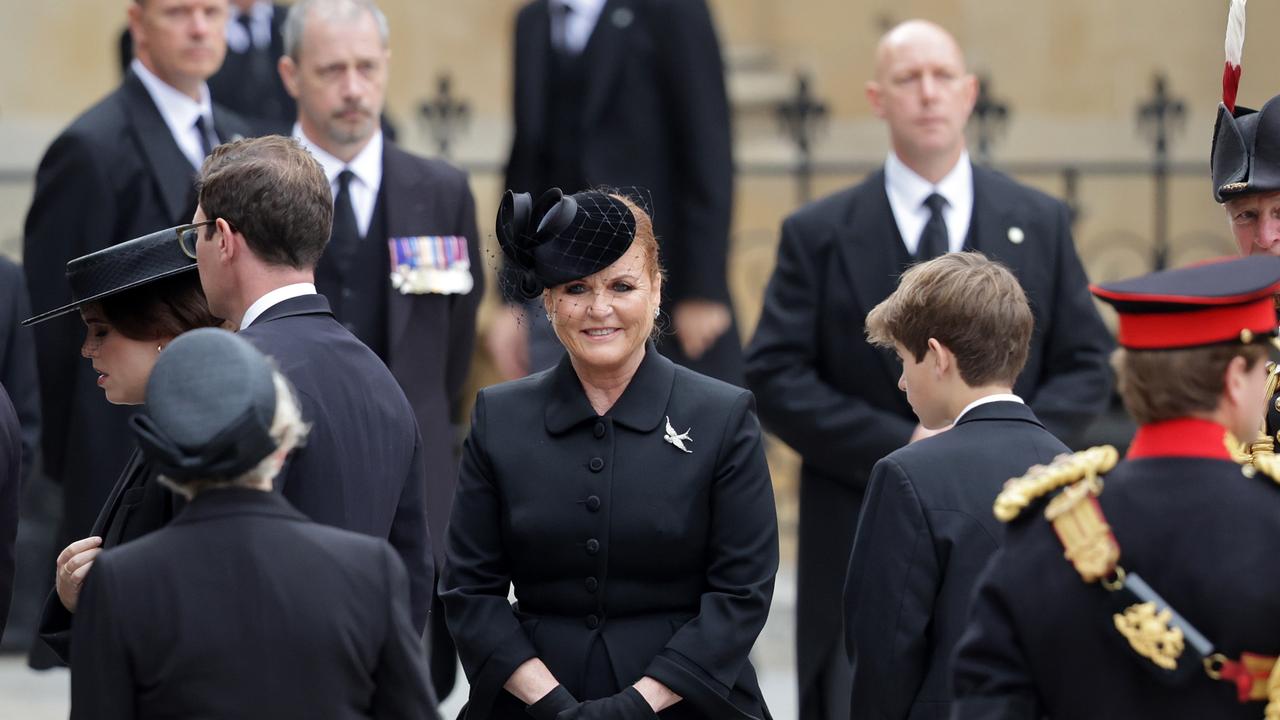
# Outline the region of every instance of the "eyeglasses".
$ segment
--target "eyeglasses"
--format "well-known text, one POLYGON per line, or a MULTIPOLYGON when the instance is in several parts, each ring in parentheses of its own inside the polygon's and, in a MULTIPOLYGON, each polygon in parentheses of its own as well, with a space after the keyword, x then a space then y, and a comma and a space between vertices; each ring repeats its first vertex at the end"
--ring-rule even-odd
POLYGON ((208 226, 216 224, 216 220, 208 220, 203 222, 180 226, 175 229, 180 247, 184 254, 193 260, 197 258, 196 249, 196 244, 199 237, 199 229, 208 226))

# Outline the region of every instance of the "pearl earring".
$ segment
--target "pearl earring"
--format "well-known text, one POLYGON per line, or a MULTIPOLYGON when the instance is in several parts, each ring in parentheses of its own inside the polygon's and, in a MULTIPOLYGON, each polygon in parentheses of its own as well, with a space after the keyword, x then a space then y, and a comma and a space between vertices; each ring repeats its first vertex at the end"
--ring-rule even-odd
POLYGON ((654 318, 656 321, 660 315, 660 307, 655 307, 654 314, 654 318))
POLYGON ((159 353, 163 351, 163 345, 157 345, 157 353, 159 353))

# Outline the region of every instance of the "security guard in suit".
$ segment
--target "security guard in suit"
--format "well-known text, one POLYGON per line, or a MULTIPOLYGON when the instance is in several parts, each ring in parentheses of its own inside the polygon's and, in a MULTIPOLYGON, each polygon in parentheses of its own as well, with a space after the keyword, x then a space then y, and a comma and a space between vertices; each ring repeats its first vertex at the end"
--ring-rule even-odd
POLYGON ((1280 649, 1280 579, 1266 571, 1280 550, 1280 463, 1273 458, 1242 465, 1237 437, 1257 429, 1270 373, 1266 361, 1277 326, 1273 295, 1280 290, 1280 257, 1252 257, 1184 268, 1094 287, 1093 294, 1119 311, 1118 383, 1126 406, 1140 425, 1123 462, 1109 446, 1079 453, 1010 481, 995 502, 996 516, 1010 523, 1011 532, 978 584, 968 630, 959 645, 953 680, 957 697, 952 718, 1134 718, 1139 717, 1260 718, 1280 717, 1280 673, 1273 672, 1280 649))

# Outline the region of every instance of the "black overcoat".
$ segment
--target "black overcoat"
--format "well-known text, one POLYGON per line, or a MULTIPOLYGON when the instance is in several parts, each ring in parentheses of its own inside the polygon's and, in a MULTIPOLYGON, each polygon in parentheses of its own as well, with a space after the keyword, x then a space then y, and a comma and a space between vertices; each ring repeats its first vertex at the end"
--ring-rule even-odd
MULTIPOLYGON (((141 80, 130 71, 118 88, 79 117, 52 142, 38 167, 35 192, 24 229, 23 264, 33 307, 42 312, 72 302, 65 272, 68 260, 168 227, 189 222, 195 210, 194 181, 196 170, 178 146, 141 80)), ((47 476, 62 484, 64 501, 62 543, 86 537, 134 443, 125 425, 131 409, 107 404, 90 365, 79 354, 85 330, 78 316, 73 314, 35 325, 43 421, 42 458, 47 476)), ((215 132, 223 141, 251 133, 242 120, 214 105, 215 132)))
POLYGON ((982 569, 1004 540, 1004 528, 992 514, 992 505, 1004 482, 1069 450, 1044 428, 1027 406, 1010 401, 997 401, 972 408, 948 432, 902 447, 875 464, 858 524, 845 591, 845 641, 854 665, 851 717, 890 720, 948 717, 952 651, 967 622, 970 597, 982 569))
MULTIPOLYGON (((586 186, 640 187, 651 193, 653 221, 667 278, 663 285, 664 309, 685 299, 708 299, 732 305, 726 274, 733 189, 730 119, 722 60, 713 21, 705 0, 607 0, 582 54, 584 81, 576 105, 581 111, 580 133, 575 139, 586 186)), ((551 51, 551 18, 548 0, 533 0, 517 14, 514 44, 514 136, 506 173, 506 188, 537 194, 566 180, 546 177, 546 152, 554 132, 548 101, 551 51)), ((696 362, 684 356, 673 336, 662 339, 660 350, 681 364, 725 381, 742 384, 741 343, 734 325, 696 362)))
MULTIPOLYGON (((1040 508, 1024 514, 982 576, 974 598, 969 626, 958 646, 954 675, 956 698, 953 719, 1038 718, 1090 719, 1173 718, 1255 719, 1264 716, 1261 702, 1239 703, 1234 683, 1212 680, 1202 671, 1194 672, 1183 687, 1162 685, 1116 629, 1111 595, 1098 584, 1086 584, 1063 554, 1064 548, 1040 508)), ((1136 573, 1229 658, 1238 659, 1243 652, 1280 656, 1280 577, 1269 571, 1280 551, 1280 485, 1261 473, 1249 478, 1224 452, 1224 429, 1215 425, 1211 432, 1182 433, 1157 445, 1154 452, 1135 459, 1133 452, 1105 477, 1099 501, 1120 550, 1120 564, 1129 574, 1136 573)), ((1141 445, 1142 427, 1131 448, 1141 445)))
POLYGON ((22 441, 22 429, 16 412, 4 387, 0 384, 0 637, 3 634, 12 598, 16 560, 15 548, 16 544, 22 483, 21 479, 23 446, 22 441))
POLYGON ((408 579, 399 558, 384 541, 310 522, 279 495, 247 488, 217 488, 198 495, 166 528, 98 556, 83 588, 74 630, 77 651, 72 672, 72 718, 378 718, 434 718, 435 703, 426 681, 425 659, 407 607, 408 579))
POLYGON ((536 655, 577 698, 586 700, 582 687, 587 655, 602 646, 612 667, 615 690, 648 674, 686 698, 663 716, 674 718, 768 718, 748 654, 767 616, 778 559, 776 520, 771 483, 750 393, 677 366, 650 347, 635 376, 612 409, 602 417, 595 414, 567 358, 554 369, 480 391, 464 451, 441 586, 449 621, 471 688, 467 720, 526 718, 523 705, 501 687, 520 664, 536 655), (678 433, 688 432, 687 454, 666 440, 668 423, 678 433), (514 608, 507 600, 511 584, 518 602, 514 608))
POLYGON ((305 446, 292 453, 275 486, 295 507, 316 522, 385 539, 396 549, 409 573, 410 605, 414 626, 421 633, 429 615, 434 573, 426 506, 427 473, 421 440, 410 404, 383 361, 335 320, 324 296, 311 294, 286 300, 271 307, 239 333, 272 359, 297 392, 304 420, 311 426, 305 446))
MULTIPOLYGON (((903 266, 899 263, 901 239, 885 192, 883 171, 877 171, 864 182, 802 208, 784 221, 775 269, 767 288, 761 319, 747 351, 747 382, 758 398, 762 423, 802 456, 797 606, 797 650, 802 703, 842 640, 841 595, 861 501, 873 464, 907 442, 917 421, 897 383, 900 369, 891 353, 875 349, 865 340, 863 321, 869 311, 892 292, 903 266)), ((974 210, 966 246, 1008 265, 1027 292, 1035 320, 1028 361, 1013 390, 1028 402, 1044 425, 1067 443, 1105 407, 1112 382, 1107 360, 1113 343, 1088 293, 1086 277, 1073 245, 1067 208, 1060 202, 988 169, 974 167, 974 210)))
POLYGON ((40 395, 33 328, 20 325, 22 321, 32 316, 29 296, 21 267, 7 258, 0 256, 0 383, 7 391, 22 428, 22 478, 30 478, 40 438, 41 416, 40 395))

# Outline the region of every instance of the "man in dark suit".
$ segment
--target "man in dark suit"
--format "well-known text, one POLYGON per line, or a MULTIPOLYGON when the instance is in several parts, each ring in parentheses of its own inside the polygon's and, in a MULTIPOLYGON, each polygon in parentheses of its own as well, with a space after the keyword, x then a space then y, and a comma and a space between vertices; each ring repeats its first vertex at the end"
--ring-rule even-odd
POLYGON ((932 432, 921 427, 896 386, 898 368, 890 356, 866 343, 858 320, 891 292, 897 275, 912 262, 959 249, 976 249, 1010 267, 1026 291, 1036 320, 1027 362, 1014 387, 1048 430, 1069 443, 1105 406, 1111 382, 1106 360, 1112 343, 1087 291, 1086 278, 1072 242, 1067 208, 1060 202, 968 161, 963 130, 976 96, 976 80, 965 70, 960 50, 951 36, 932 23, 913 20, 888 32, 877 49, 876 78, 866 87, 870 103, 889 126, 892 149, 884 167, 860 184, 804 207, 784 221, 775 271, 768 286, 761 319, 747 352, 747 382, 759 400, 762 423, 801 454, 797 634, 801 716, 805 720, 847 717, 851 672, 841 641, 841 592, 861 501, 872 466, 885 455, 932 432))
POLYGON ((425 675, 425 659, 409 617, 406 569, 385 541, 314 524, 272 490, 272 477, 308 430, 286 380, 247 342, 223 330, 206 328, 186 333, 168 346, 148 378, 146 410, 132 421, 146 461, 157 468, 168 485, 191 502, 167 527, 100 555, 85 585, 74 629, 77 650, 72 671, 72 718, 205 717, 319 717, 423 719, 434 716, 435 706, 425 675))
MULTIPOLYGON (((425 462, 432 469, 427 488, 427 506, 437 564, 443 561, 444 537, 456 483, 453 410, 460 405, 473 349, 476 311, 484 289, 473 198, 465 174, 442 160, 422 158, 403 151, 384 137, 377 122, 386 87, 389 52, 386 18, 374 2, 364 0, 301 0, 292 7, 286 27, 287 53, 279 69, 300 110, 292 133, 321 163, 335 198, 335 222, 330 242, 316 270, 316 289, 330 300, 335 317, 386 363, 413 407, 422 436, 425 462)), ((441 612, 432 627, 432 659, 438 695, 447 696, 457 665, 441 612)))
POLYGON ((421 632, 428 618, 433 588, 433 565, 427 519, 425 451, 410 404, 384 363, 335 319, 326 298, 316 293, 313 270, 329 238, 333 205, 329 184, 318 162, 294 139, 269 136, 220 145, 207 161, 199 183, 199 203, 193 220, 201 226, 193 251, 211 310, 234 326, 274 362, 297 389, 310 430, 307 446, 296 454, 275 485, 293 505, 315 521, 389 540, 409 571, 410 603, 415 627, 421 632))
MULTIPOLYGON (((188 220, 194 207, 192 181, 209 147, 249 131, 243 122, 211 103, 206 81, 220 66, 225 49, 224 28, 227 9, 225 0, 137 0, 127 11, 138 54, 121 86, 73 122, 50 146, 39 166, 33 202, 26 218, 23 261, 33 305, 58 308, 71 300, 64 267, 69 259, 188 220)), ((42 454, 46 475, 62 484, 64 500, 62 542, 85 537, 133 446, 124 425, 128 410, 104 402, 93 371, 78 355, 84 331, 78 319, 70 316, 41 325, 35 333, 44 426, 42 454)))
MULTIPOLYGON (((663 309, 675 336, 662 338, 658 349, 678 363, 737 385, 743 382, 741 351, 726 276, 733 175, 729 116, 719 45, 705 0, 535 0, 522 8, 516 20, 514 88, 515 135, 506 172, 506 187, 537 196, 552 186, 570 193, 593 186, 638 187, 651 192, 651 209, 667 276, 663 309)), ((523 310, 513 304, 510 312, 498 313, 487 343, 503 376, 514 377, 552 366, 562 351, 536 305, 523 310)))
POLYGON ((902 720, 912 717, 947 717, 951 701, 951 653, 966 624, 971 592, 988 559, 1002 543, 1004 532, 990 508, 1006 480, 1070 451, 1042 425, 1012 388, 1026 359, 1034 322, 1024 291, 1008 270, 974 252, 947 254, 908 269, 894 293, 870 312, 865 325, 872 344, 895 351, 903 367, 899 384, 924 428, 954 426, 951 430, 898 449, 874 465, 861 513, 846 580, 845 644, 853 663, 851 717, 902 720))
POLYGON ((15 546, 17 535, 19 502, 21 497, 21 482, 23 449, 21 424, 4 386, 0 384, 0 636, 3 636, 12 597, 16 564, 15 546))

